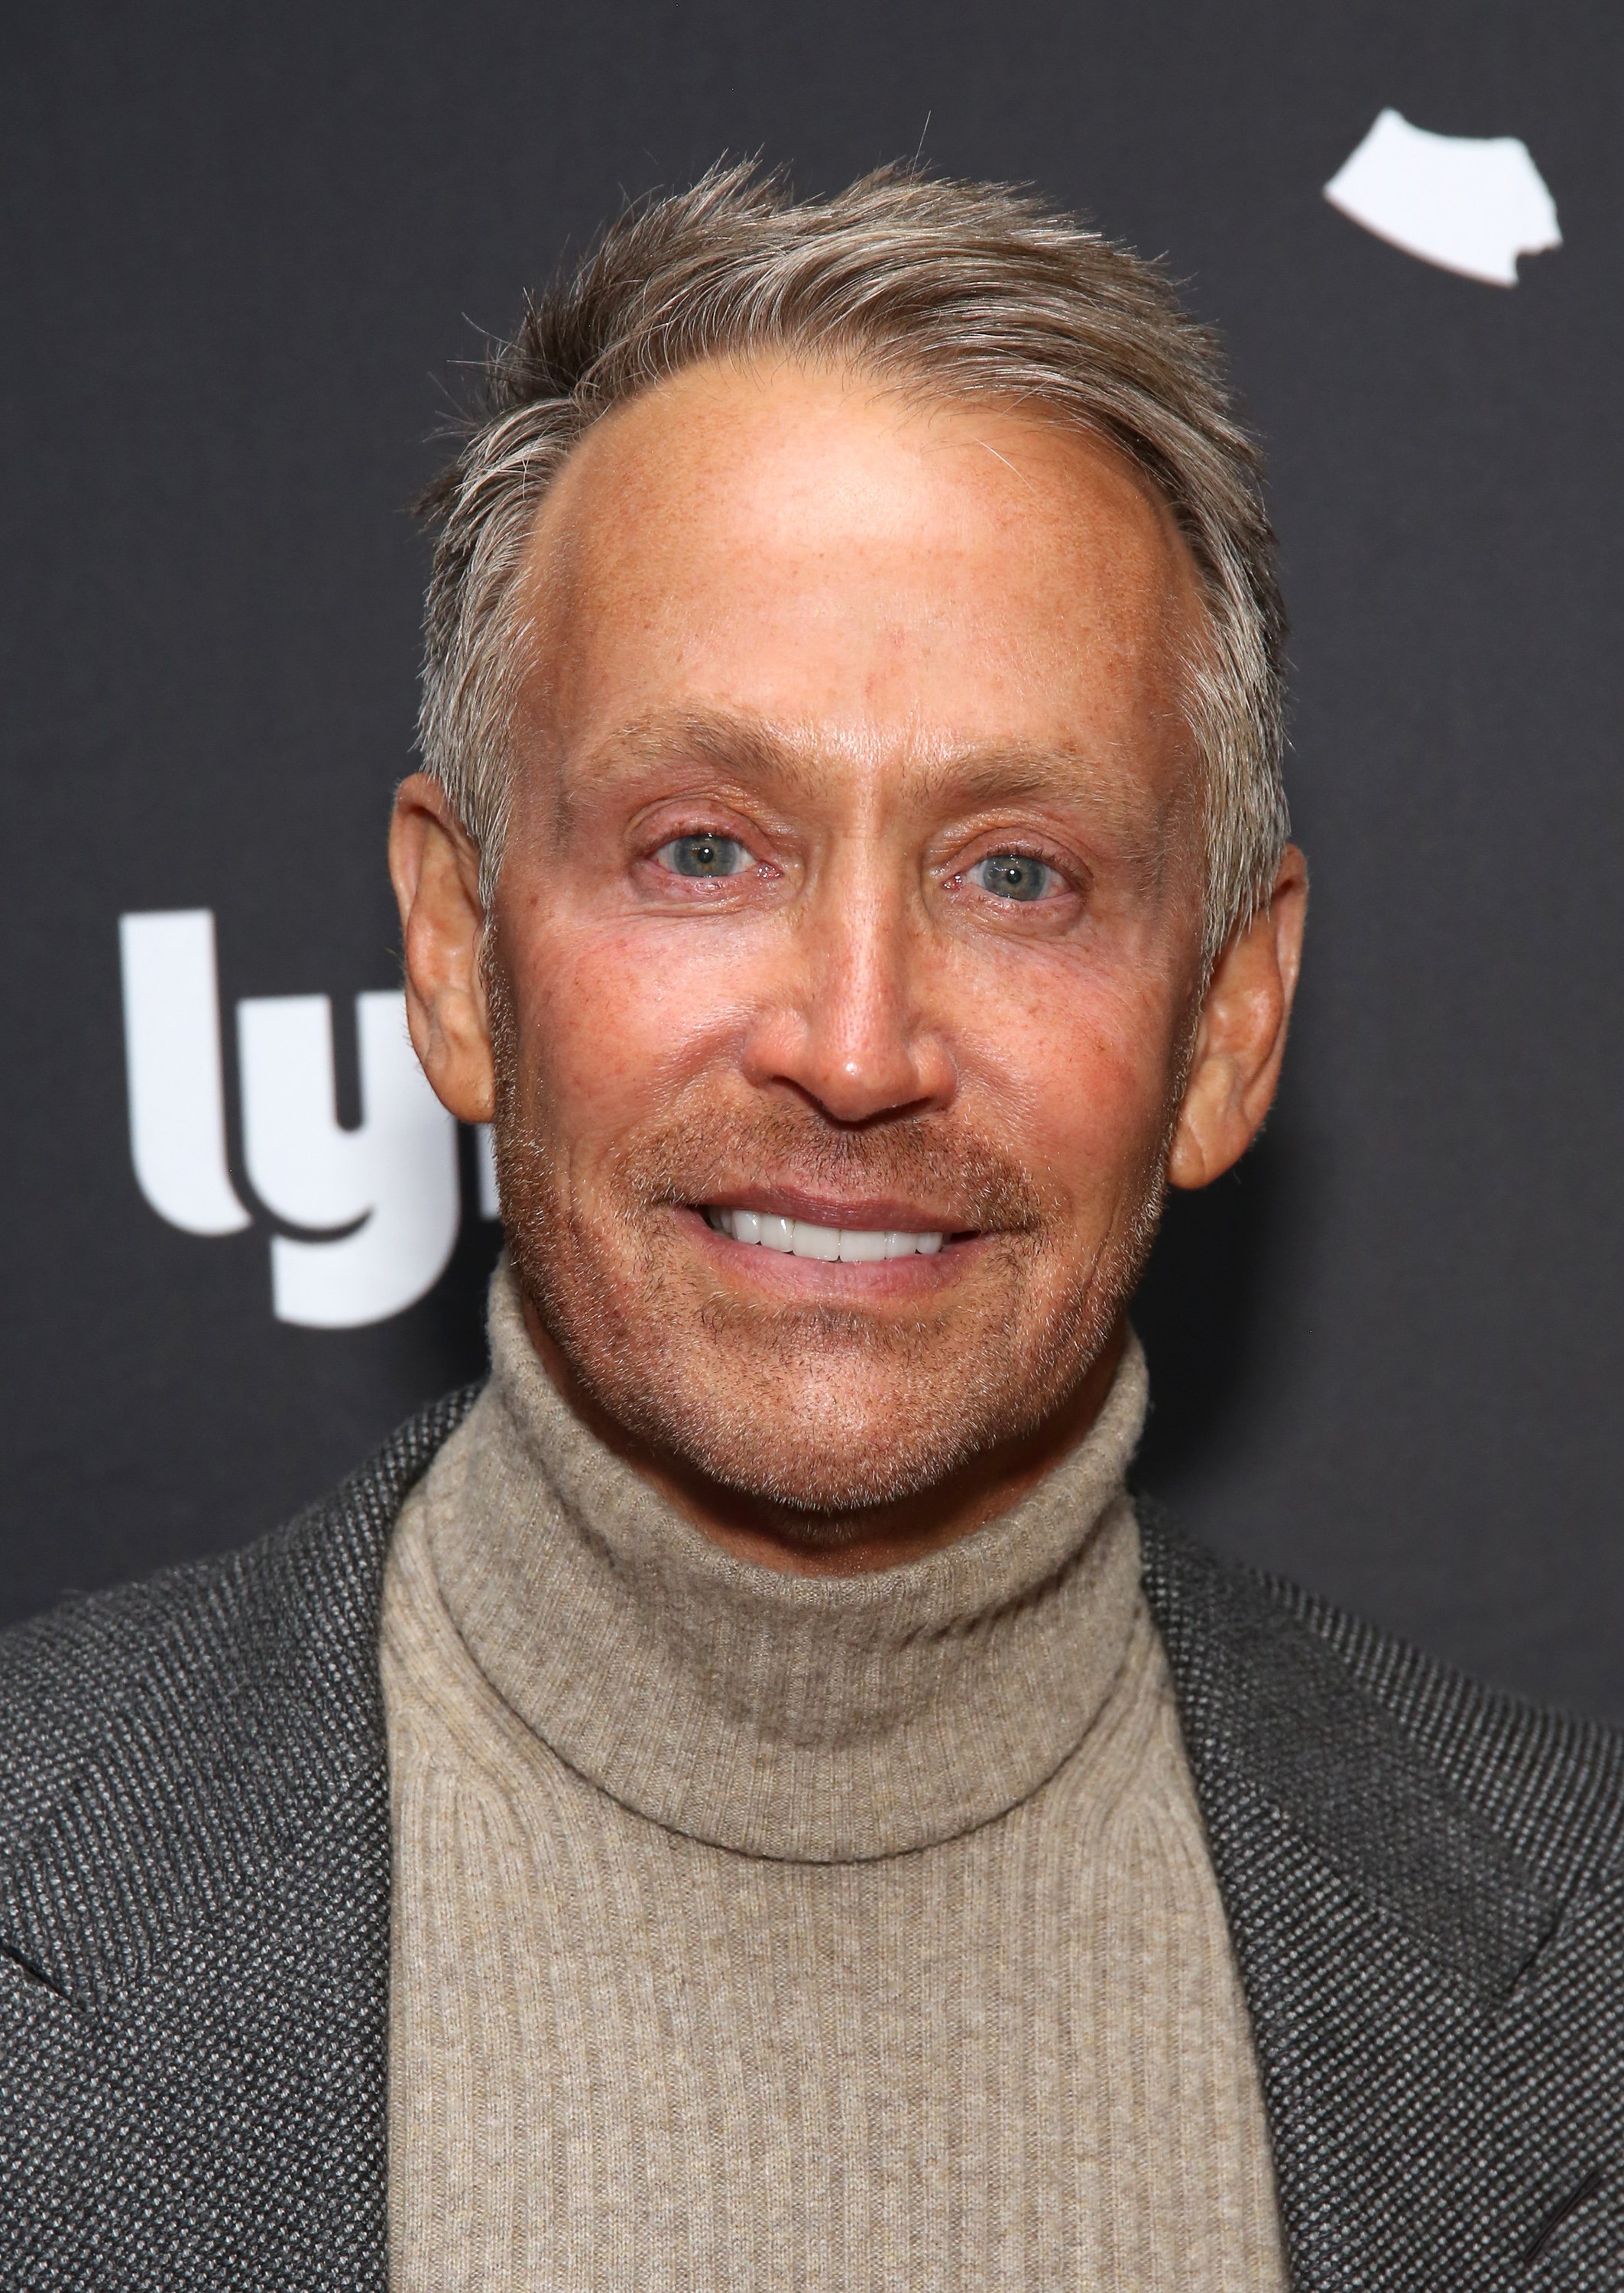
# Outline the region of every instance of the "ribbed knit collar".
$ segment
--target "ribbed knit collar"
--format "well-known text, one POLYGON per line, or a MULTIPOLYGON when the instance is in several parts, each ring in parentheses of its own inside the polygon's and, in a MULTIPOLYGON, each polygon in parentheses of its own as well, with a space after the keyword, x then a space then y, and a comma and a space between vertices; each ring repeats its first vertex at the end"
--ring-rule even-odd
POLYGON ((504 1265, 491 1289, 491 1382, 443 1454, 428 1487, 430 1548, 441 1595, 472 1657, 514 1713, 573 1769, 626 1806, 684 1835, 742 1852, 816 1863, 865 1860, 919 1848, 972 1829, 1030 1795, 1082 1741, 1120 1671, 1139 1598, 1137 1530, 1122 1481, 1147 1406, 1143 1358, 1131 1338, 1099 1419, 1079 1447, 1012 1511, 955 1544, 895 1569, 836 1578, 789 1576, 739 1560, 711 1542, 586 1430, 555 1391, 528 1339, 512 1271, 504 1265))

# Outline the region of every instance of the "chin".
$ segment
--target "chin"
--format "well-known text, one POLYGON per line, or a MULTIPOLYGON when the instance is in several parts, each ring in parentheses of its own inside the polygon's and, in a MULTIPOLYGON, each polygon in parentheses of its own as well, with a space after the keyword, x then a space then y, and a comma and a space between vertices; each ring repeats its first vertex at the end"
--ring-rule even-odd
POLYGON ((602 1406, 658 1453, 744 1498, 833 1520, 920 1495, 943 1482, 972 1458, 1030 1430, 1055 1397, 1036 1394, 1031 1381, 987 1382, 955 1358, 932 1375, 916 1362, 887 1378, 869 1350, 844 1359, 826 1355, 788 1369, 781 1355, 756 1358, 735 1374, 706 1347, 691 1360, 680 1345, 668 1347, 658 1365, 627 1357, 575 1365, 602 1406))
POLYGON ((696 1427, 678 1452, 687 1464, 716 1483, 757 1503, 834 1520, 915 1496, 944 1481, 966 1459, 966 1447, 940 1430, 901 1442, 878 1430, 855 1443, 847 1434, 824 1443, 803 1418, 795 1425, 771 1426, 747 1445, 709 1437, 696 1427))

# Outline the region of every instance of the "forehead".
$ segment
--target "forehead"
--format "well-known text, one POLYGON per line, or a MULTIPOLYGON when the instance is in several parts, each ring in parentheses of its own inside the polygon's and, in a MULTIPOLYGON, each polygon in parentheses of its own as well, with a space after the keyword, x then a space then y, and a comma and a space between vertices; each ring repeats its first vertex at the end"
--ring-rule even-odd
POLYGON ((834 753, 923 756, 963 749, 1065 751, 1121 763, 1150 786, 1186 767, 1186 740, 1173 693, 1181 647, 1200 609, 1193 572, 1169 513, 1124 458, 1101 442, 990 403, 911 399, 859 373, 781 365, 690 369, 596 425, 571 455, 539 515, 522 573, 529 703, 547 719, 564 763, 636 723, 676 710, 716 711, 824 738, 834 753))

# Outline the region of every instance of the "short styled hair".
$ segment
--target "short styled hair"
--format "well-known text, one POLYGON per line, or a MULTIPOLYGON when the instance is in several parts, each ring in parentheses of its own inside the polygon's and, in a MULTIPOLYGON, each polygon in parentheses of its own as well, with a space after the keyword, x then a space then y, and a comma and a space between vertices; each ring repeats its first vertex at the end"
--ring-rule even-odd
POLYGON ((828 200, 796 199, 784 177, 744 165, 715 167, 691 190, 642 200, 606 228, 582 261, 527 302, 519 332, 487 361, 481 402, 457 457, 424 498, 439 531, 427 599, 419 742, 423 760, 479 848, 487 897, 495 883, 508 814, 508 756, 520 662, 511 599, 540 504, 570 448, 603 416, 695 362, 779 354, 852 363, 878 380, 933 397, 1000 401, 1106 441, 1143 473, 1175 517, 1200 579, 1206 623, 1184 666, 1184 707, 1203 774, 1208 958, 1266 901, 1289 830, 1281 776, 1284 624, 1258 448, 1238 421, 1216 338, 1184 309, 1163 270, 1016 187, 935 178, 908 164, 884 167, 828 200))

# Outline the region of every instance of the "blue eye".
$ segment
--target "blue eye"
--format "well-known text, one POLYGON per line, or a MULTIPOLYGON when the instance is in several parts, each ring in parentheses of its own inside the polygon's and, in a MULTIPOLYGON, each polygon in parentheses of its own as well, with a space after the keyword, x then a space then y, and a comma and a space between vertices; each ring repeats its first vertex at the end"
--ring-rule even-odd
POLYGON ((692 879, 720 879, 739 874, 750 864, 750 855, 739 840, 723 836, 701 833, 677 837, 660 847, 656 856, 659 863, 677 875, 692 879))
POLYGON ((1000 853, 989 855, 969 871, 971 879, 982 889, 1002 899, 1022 903, 1038 900, 1052 891, 1057 881, 1057 871, 1046 863, 1027 855, 1000 853))

